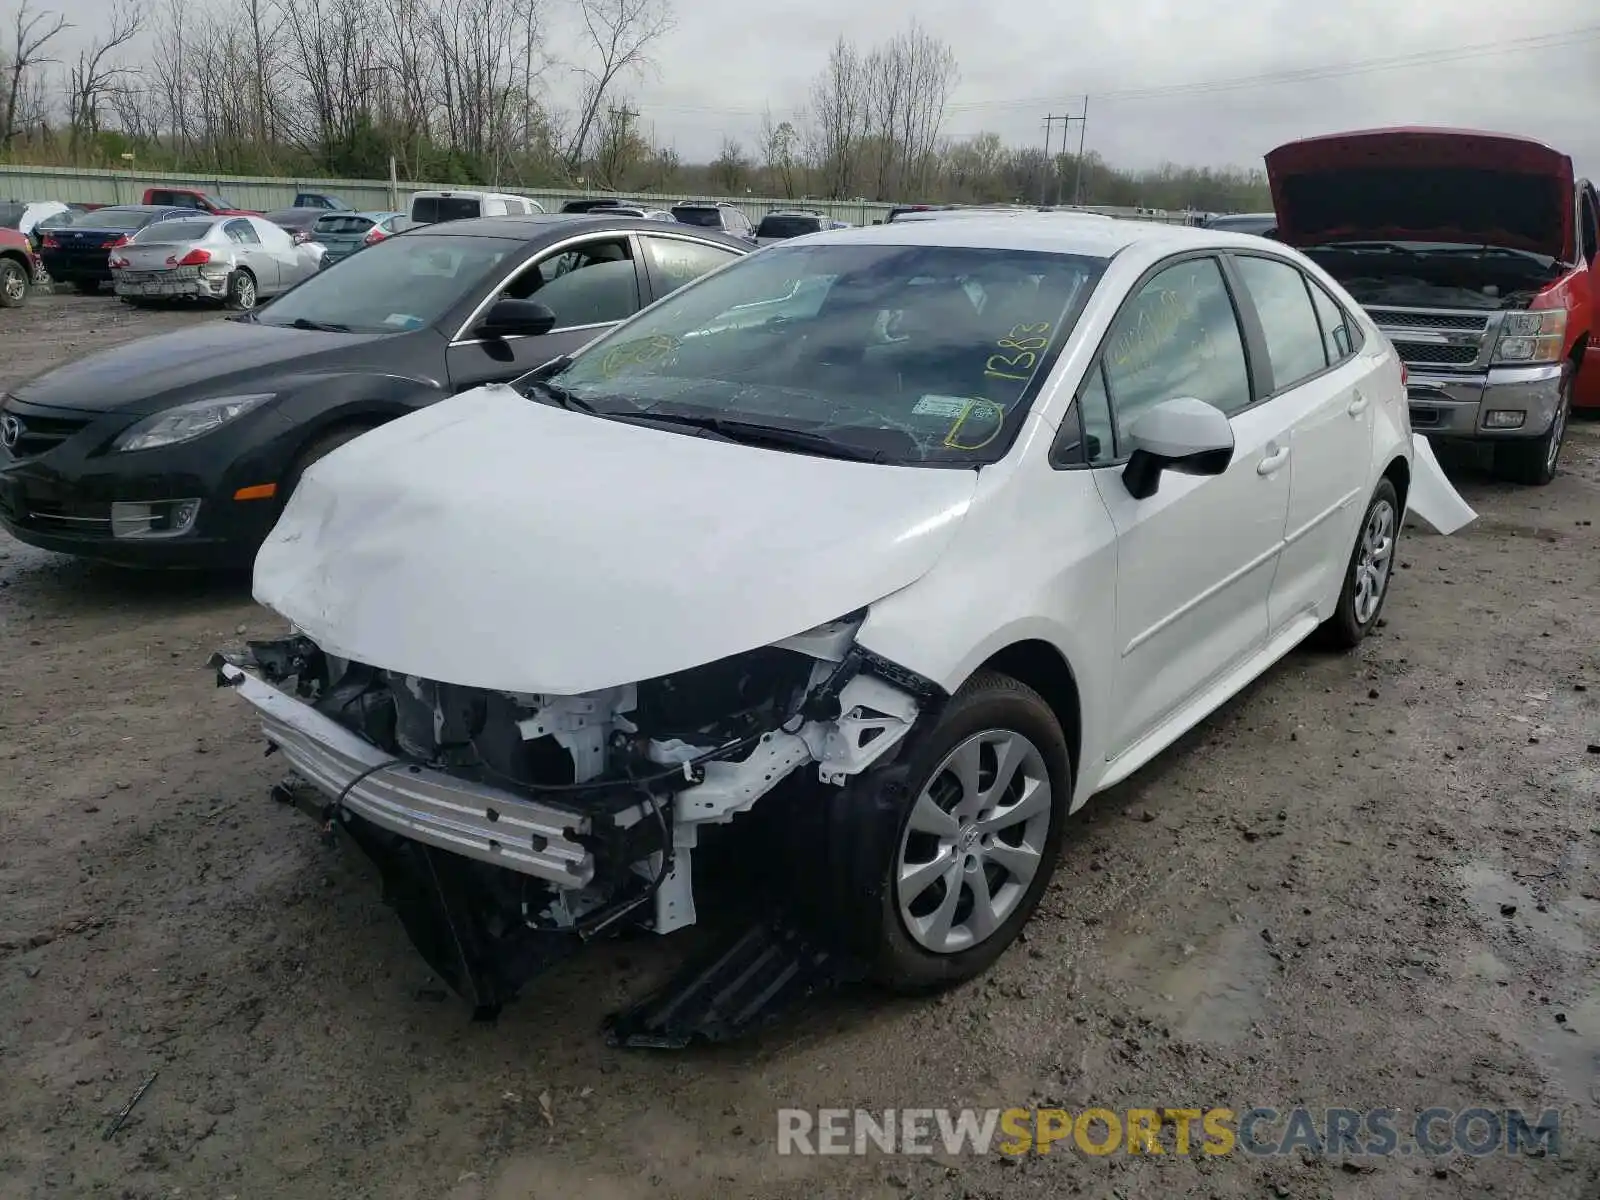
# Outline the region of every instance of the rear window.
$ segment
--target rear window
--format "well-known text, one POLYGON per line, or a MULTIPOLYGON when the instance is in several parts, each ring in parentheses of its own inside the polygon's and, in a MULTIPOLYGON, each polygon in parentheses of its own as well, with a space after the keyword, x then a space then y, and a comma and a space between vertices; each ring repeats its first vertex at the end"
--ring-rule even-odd
POLYGON ((338 235, 364 233, 375 223, 365 217, 341 215, 321 218, 316 222, 315 228, 318 233, 338 235))
POLYGON ((823 227, 823 221, 819 217, 803 215, 769 215, 762 219, 756 231, 756 236, 762 238, 792 238, 820 231, 823 227))
POLYGON ((111 207, 107 207, 80 214, 72 221, 72 225, 94 229, 117 230, 129 230, 138 229, 149 223, 156 214, 146 210, 111 207))
POLYGON ((214 223, 210 221, 194 221, 182 219, 171 219, 145 225, 131 240, 138 243, 197 241, 207 236, 214 223))
POLYGON ((0 227, 18 229, 25 213, 26 206, 21 204, 7 204, 0 204, 0 227))
POLYGON ((480 216, 480 201, 475 197, 415 197, 410 212, 412 220, 425 223, 435 223, 454 220, 474 218, 480 216))
POLYGON ((712 207, 696 206, 674 206, 671 211, 675 219, 681 223, 707 228, 720 228, 722 223, 720 210, 712 207))

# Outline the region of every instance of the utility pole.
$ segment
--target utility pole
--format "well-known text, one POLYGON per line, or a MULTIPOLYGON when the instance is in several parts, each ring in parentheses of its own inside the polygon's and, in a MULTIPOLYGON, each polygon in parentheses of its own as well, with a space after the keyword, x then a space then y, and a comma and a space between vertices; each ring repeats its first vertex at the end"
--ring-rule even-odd
POLYGON ((1075 171, 1074 206, 1081 205, 1084 147, 1086 134, 1087 114, 1089 98, 1085 93, 1082 108, 1082 114, 1078 119, 1080 123, 1080 139, 1075 171))
POLYGON ((1055 174, 1050 155, 1053 125, 1059 120, 1065 124, 1070 118, 1064 116, 1048 115, 1044 118, 1045 128, 1045 150, 1044 169, 1041 186, 1041 206, 1048 206, 1052 179, 1055 174))

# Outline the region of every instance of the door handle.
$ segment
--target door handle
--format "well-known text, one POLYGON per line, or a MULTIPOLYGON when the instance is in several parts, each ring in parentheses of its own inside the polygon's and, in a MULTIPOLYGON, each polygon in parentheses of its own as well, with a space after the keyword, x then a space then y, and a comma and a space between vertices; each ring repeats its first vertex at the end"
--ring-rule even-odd
POLYGON ((1347 412, 1353 417, 1358 417, 1369 407, 1370 401, 1362 392, 1356 392, 1354 398, 1347 407, 1347 412))
POLYGON ((1262 476, 1270 476, 1280 469, 1289 457, 1290 450, 1287 445, 1270 453, 1259 461, 1256 469, 1258 474, 1262 476))

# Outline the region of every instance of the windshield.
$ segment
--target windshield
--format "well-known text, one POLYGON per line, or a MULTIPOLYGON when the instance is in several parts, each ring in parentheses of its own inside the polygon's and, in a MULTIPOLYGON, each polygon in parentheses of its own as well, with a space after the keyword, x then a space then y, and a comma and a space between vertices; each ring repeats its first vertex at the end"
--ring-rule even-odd
POLYGON ((156 214, 147 210, 107 207, 80 214, 72 221, 72 225, 95 229, 114 230, 131 230, 138 229, 149 223, 156 214))
MULTIPOLYGON (((691 284, 581 352, 552 379, 556 401, 622 419, 718 419, 747 431, 752 427, 798 434, 848 456, 911 464, 976 465, 1002 457, 1105 266, 1105 260, 1040 251, 854 244, 774 246, 691 284)), ((522 384, 529 395, 549 399, 553 389, 530 378, 522 384)))
POLYGON ((358 234, 366 232, 374 223, 370 218, 342 215, 321 218, 316 222, 315 231, 320 234, 358 234))
POLYGON ((197 221, 178 219, 170 219, 145 225, 130 240, 131 244, 146 244, 158 242, 185 242, 201 240, 208 235, 215 223, 209 220, 197 221))
POLYGON ((480 201, 474 197, 419 197, 413 199, 410 216, 413 220, 422 223, 437 223, 453 220, 474 218, 480 215, 480 201))
POLYGON ((800 215, 768 215, 762 219, 756 231, 756 236, 762 238, 788 239, 819 231, 824 225, 819 217, 800 215))
POLYGON ((708 207, 677 206, 670 209, 674 218, 680 223, 707 228, 720 228, 721 224, 720 210, 708 207))
POLYGON ((255 320, 267 325, 331 327, 354 333, 386 333, 412 330, 435 323, 458 304, 510 255, 526 244, 516 239, 422 234, 382 240, 315 276, 255 311, 255 320))

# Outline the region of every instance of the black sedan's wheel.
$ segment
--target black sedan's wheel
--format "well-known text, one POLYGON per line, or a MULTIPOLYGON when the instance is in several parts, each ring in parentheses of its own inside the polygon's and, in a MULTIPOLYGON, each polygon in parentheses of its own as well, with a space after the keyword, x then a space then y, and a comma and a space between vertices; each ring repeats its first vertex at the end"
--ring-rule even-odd
POLYGON ((233 272, 228 278, 226 305, 236 311, 247 311, 254 308, 257 302, 257 287, 256 280, 248 271, 240 269, 233 272))
POLYGON ((28 269, 12 258, 0 259, 0 307, 18 307, 26 301, 31 286, 30 273, 28 269))

